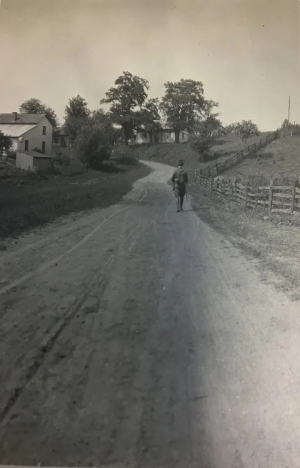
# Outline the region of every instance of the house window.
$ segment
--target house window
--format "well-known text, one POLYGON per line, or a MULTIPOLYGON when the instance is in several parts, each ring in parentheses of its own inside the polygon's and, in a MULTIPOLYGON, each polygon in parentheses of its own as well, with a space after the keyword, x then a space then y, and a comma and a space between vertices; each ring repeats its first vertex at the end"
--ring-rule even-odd
POLYGON ((46 135, 46 126, 43 126, 43 135, 46 135))
POLYGON ((58 137, 54 137, 54 143, 57 144, 58 142, 58 137))
POLYGON ((29 149, 29 140, 25 140, 25 151, 28 151, 29 149))
POLYGON ((42 145, 42 153, 45 153, 46 148, 46 144, 43 140, 42 145))

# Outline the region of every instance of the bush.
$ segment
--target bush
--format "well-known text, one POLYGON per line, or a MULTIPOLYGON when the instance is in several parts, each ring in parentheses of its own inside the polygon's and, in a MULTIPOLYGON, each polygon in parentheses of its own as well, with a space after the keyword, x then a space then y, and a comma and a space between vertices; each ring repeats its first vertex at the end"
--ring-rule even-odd
POLYGON ((118 162, 125 165, 136 164, 137 160, 136 154, 137 156, 136 150, 131 147, 125 145, 121 145, 119 146, 115 146, 112 153, 113 158, 118 162))
POLYGON ((205 138, 204 138, 200 136, 192 135, 189 140, 193 149, 197 151, 200 157, 199 158, 200 161, 206 161, 210 159, 212 155, 211 156, 210 150, 211 148, 215 143, 216 138, 209 136, 205 138))
POLYGON ((54 155, 53 160, 54 164, 61 165, 62 163, 62 154, 60 151, 57 155, 56 153, 55 156, 54 155))
POLYGON ((10 137, 6 135, 1 131, 0 132, 0 153, 1 155, 4 151, 8 151, 12 147, 13 143, 10 137))
POLYGON ((104 161, 110 159, 114 135, 112 125, 108 120, 101 122, 92 117, 87 119, 86 120, 86 125, 82 127, 75 141, 75 147, 78 158, 84 163, 93 168, 99 168, 104 161))
POLYGON ((16 160, 16 151, 12 150, 8 149, 10 150, 6 150, 7 157, 10 159, 15 160, 16 160))
POLYGON ((70 162, 70 157, 67 155, 62 155, 61 158, 61 164, 66 167, 69 166, 70 162))

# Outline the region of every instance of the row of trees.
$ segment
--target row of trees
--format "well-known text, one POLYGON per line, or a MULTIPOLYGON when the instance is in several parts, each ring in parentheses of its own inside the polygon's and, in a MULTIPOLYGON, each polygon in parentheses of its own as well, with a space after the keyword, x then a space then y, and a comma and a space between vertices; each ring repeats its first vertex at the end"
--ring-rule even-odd
MULTIPOLYGON (((99 104, 110 104, 110 115, 113 123, 120 125, 123 131, 125 144, 128 144, 129 139, 133 136, 135 131, 143 130, 149 133, 151 141, 153 132, 163 127, 162 126, 163 118, 165 123, 173 129, 175 133, 175 141, 179 143, 179 137, 180 131, 185 130, 193 133, 197 128, 206 118, 211 117, 213 108, 219 106, 216 102, 205 99, 204 95, 203 84, 199 81, 182 79, 178 82, 169 82, 165 83, 165 93, 160 102, 158 98, 152 99, 148 99, 147 92, 149 88, 149 84, 147 80, 133 75, 128 72, 124 72, 115 82, 115 86, 109 89, 99 104)), ((215 125, 219 124, 216 120, 215 125)))
MULTIPOLYGON (((222 127, 217 110, 218 102, 206 99, 202 82, 188 79, 182 79, 177 82, 165 82, 165 93, 161 100, 157 98, 148 98, 149 84, 147 80, 126 71, 114 81, 114 85, 106 93, 104 98, 100 100, 100 105, 109 106, 107 111, 101 108, 96 111, 89 110, 86 100, 80 96, 70 99, 65 109, 64 122, 64 130, 80 157, 92 165, 98 160, 102 160, 109 155, 111 147, 118 141, 126 144, 133 138, 137 131, 144 131, 149 133, 151 142, 155 131, 162 129, 164 123, 175 131, 175 141, 179 143, 179 135, 181 131, 186 130, 193 134, 193 143, 200 152, 210 147, 216 137, 216 130, 221 129, 225 131, 235 130, 245 139, 259 131, 251 121, 244 121, 240 124, 234 124, 226 128, 222 127)), ((20 106, 20 111, 30 113, 45 113, 51 122, 55 131, 58 127, 58 121, 55 111, 37 99, 29 99, 20 106)))
MULTIPOLYGON (((149 82, 139 76, 135 76, 128 72, 125 72, 115 80, 114 87, 110 88, 100 102, 101 105, 110 105, 108 112, 101 111, 113 124, 121 129, 125 144, 133 137, 136 131, 143 130, 151 134, 162 128, 163 121, 175 131, 176 141, 179 141, 179 132, 185 130, 192 132, 199 130, 199 126, 209 117, 210 125, 219 126, 221 121, 214 119, 219 114, 213 114, 213 108, 219 105, 215 102, 204 98, 203 84, 198 81, 182 79, 178 82, 166 82, 165 87, 165 93, 161 101, 157 98, 148 99, 149 82)), ((80 95, 71 99, 65 109, 64 128, 71 141, 75 141, 80 128, 93 113, 89 110, 86 102, 80 95)), ((37 99, 29 99, 20 106, 20 111, 30 113, 45 113, 54 127, 58 128, 58 121, 55 111, 37 99)))

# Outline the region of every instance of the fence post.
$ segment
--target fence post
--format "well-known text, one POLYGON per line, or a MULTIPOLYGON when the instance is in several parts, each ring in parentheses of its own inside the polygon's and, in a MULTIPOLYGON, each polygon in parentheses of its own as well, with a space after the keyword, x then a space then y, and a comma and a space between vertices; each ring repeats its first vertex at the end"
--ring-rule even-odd
POLYGON ((293 213, 294 209, 295 202, 296 186, 296 182, 295 180, 292 187, 292 191, 291 206, 291 213, 293 213))
POLYGON ((269 190, 269 194, 268 211, 270 215, 272 211, 273 190, 273 180, 271 177, 269 190))
POLYGON ((210 190, 212 193, 213 189, 213 178, 211 178, 210 181, 210 190))

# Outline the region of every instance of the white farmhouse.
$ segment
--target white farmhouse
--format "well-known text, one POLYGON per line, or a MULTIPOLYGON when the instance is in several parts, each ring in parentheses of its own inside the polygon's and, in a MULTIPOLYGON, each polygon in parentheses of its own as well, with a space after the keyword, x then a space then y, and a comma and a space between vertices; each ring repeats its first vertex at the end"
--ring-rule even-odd
POLYGON ((12 150, 21 152, 28 151, 33 151, 37 149, 41 151, 45 154, 51 155, 52 149, 52 132, 53 130, 52 125, 45 114, 29 114, 13 112, 14 113, 6 113, 0 114, 0 131, 11 138, 13 142, 12 150))
MULTIPOLYGON (((143 131, 138 131, 136 137, 136 144, 155 143, 175 143, 175 131, 171 129, 167 128, 162 128, 162 129, 154 131, 150 134, 149 132, 143 131)), ((189 137, 189 133, 186 131, 180 131, 179 136, 179 143, 183 143, 188 141, 189 137)))

